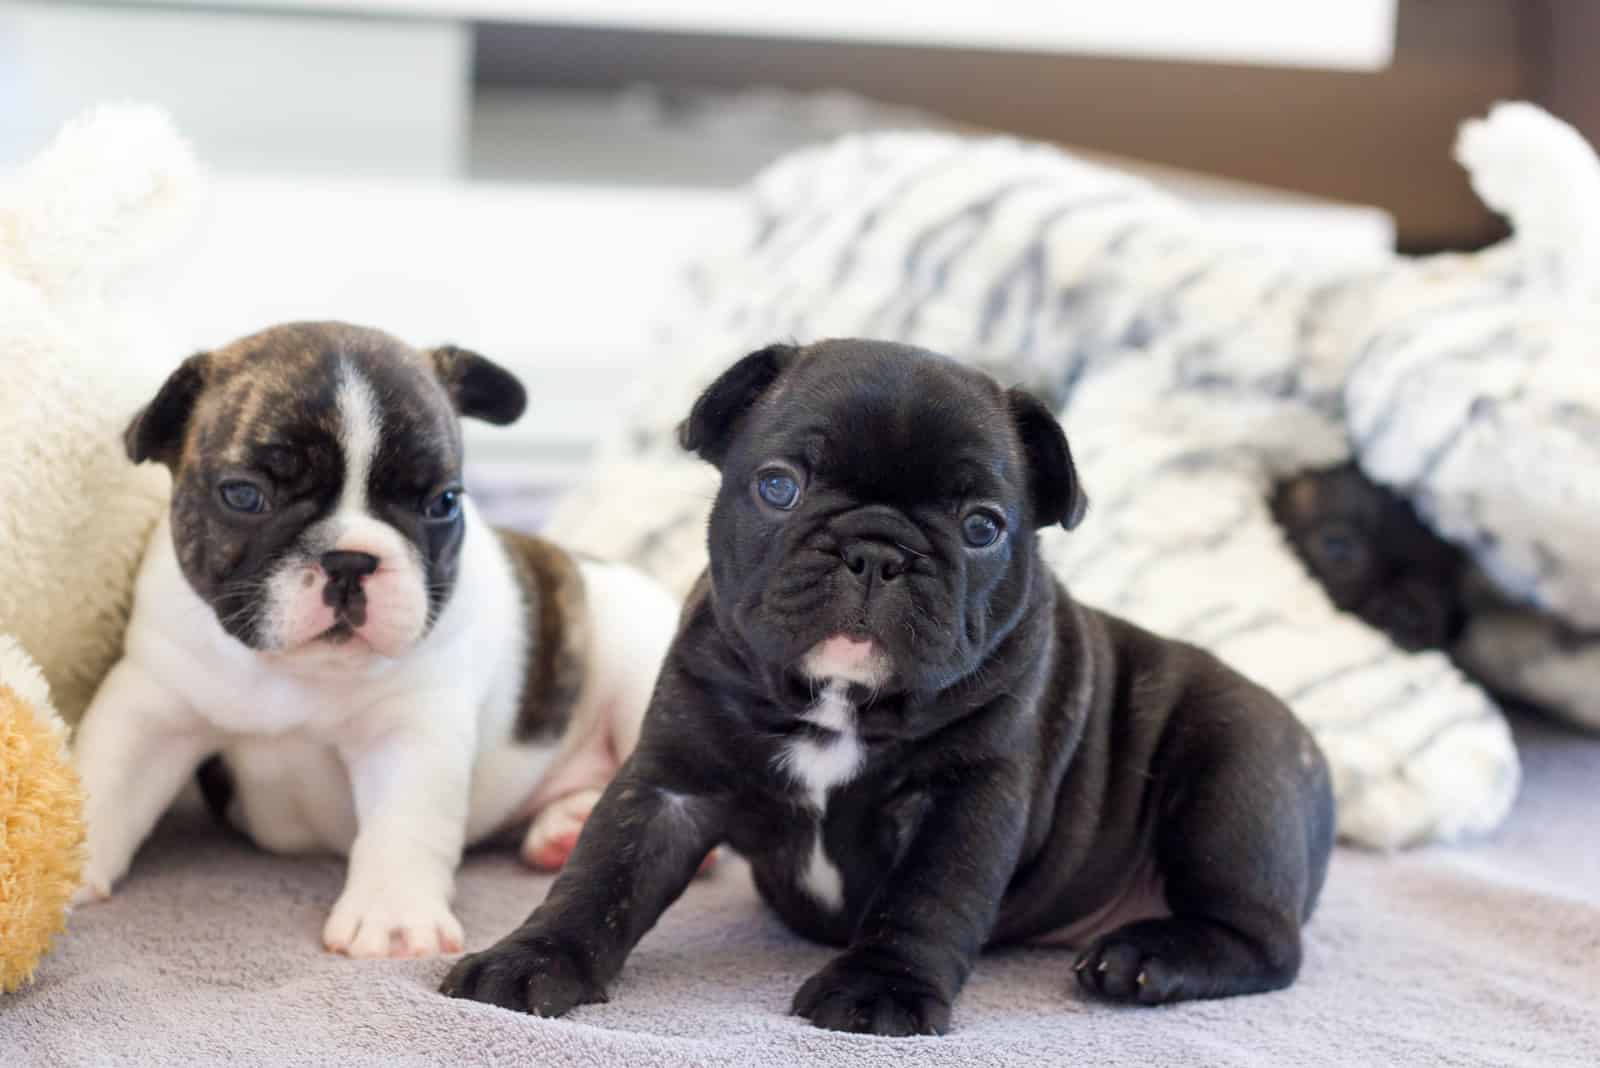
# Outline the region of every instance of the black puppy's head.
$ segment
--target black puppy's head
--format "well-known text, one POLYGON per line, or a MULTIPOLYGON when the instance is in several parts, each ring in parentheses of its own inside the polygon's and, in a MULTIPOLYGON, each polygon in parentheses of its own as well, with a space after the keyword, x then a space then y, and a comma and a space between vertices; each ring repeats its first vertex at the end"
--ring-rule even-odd
POLYGON ((506 423, 520 415, 526 399, 517 379, 482 357, 451 346, 422 353, 376 330, 335 323, 299 323, 277 326, 184 361, 126 430, 125 443, 131 460, 163 462, 173 473, 172 538, 182 573, 228 634, 256 651, 279 654, 339 645, 342 658, 367 653, 398 657, 425 635, 453 589, 464 526, 461 487, 462 446, 457 414, 506 423))
POLYGON ((1465 562, 1462 553, 1423 525, 1407 502, 1366 477, 1354 464, 1347 464, 1300 474, 1277 485, 1272 501, 1273 515, 1288 534, 1292 544, 1339 609, 1352 612, 1389 635, 1396 644, 1409 651, 1445 648, 1459 636, 1464 620, 1460 591, 1465 562))
POLYGON ((719 621, 741 637, 769 671, 905 691, 935 692, 971 674, 1021 619, 1042 568, 1035 551, 1035 529, 1054 524, 1076 526, 1086 508, 1065 436, 1045 406, 1021 390, 1005 391, 986 375, 920 349, 879 342, 839 339, 801 348, 776 344, 739 360, 702 395, 679 430, 682 444, 721 468, 722 483, 710 520, 711 573, 719 621))

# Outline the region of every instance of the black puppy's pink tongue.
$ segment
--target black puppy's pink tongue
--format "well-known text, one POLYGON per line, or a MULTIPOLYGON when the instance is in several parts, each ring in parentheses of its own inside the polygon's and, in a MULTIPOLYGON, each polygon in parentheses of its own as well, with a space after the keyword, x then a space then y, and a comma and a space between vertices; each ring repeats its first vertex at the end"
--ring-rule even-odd
POLYGON ((837 679, 868 686, 880 685, 892 673, 889 657, 878 643, 870 639, 842 634, 838 634, 819 642, 808 651, 802 660, 802 670, 812 679, 837 679))

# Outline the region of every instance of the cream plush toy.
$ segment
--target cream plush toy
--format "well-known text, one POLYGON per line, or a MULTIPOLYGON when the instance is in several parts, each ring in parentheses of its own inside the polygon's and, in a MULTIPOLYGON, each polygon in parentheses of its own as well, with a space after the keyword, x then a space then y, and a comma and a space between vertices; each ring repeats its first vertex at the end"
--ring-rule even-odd
POLYGON ((138 106, 103 107, 68 126, 47 149, 17 175, 0 180, 0 634, 10 635, 38 663, 64 719, 75 723, 119 650, 136 567, 149 531, 166 503, 166 472, 128 463, 120 436, 135 410, 153 394, 176 355, 155 328, 142 291, 183 231, 198 192, 195 157, 162 113, 138 106))
POLYGON ((83 834, 81 791, 66 756, 67 722, 77 720, 120 648, 136 566, 150 530, 166 504, 166 474, 127 462, 121 435, 135 409, 153 394, 174 354, 153 326, 140 292, 182 231, 197 189, 195 159, 163 114, 144 107, 105 107, 74 123, 19 174, 0 179, 0 993, 25 983, 65 921, 67 903, 79 880, 83 834))

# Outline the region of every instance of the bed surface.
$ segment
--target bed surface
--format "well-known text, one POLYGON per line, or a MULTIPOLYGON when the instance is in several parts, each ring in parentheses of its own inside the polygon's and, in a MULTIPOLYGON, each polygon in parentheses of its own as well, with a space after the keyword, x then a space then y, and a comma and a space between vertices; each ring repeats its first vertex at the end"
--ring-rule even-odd
MULTIPOLYGON (((1523 1064, 1542 1068, 1593 1063, 1600 1041, 1600 740, 1521 716, 1515 721, 1528 779, 1511 821, 1489 842, 1388 857, 1340 849, 1308 938, 1306 965, 1298 985, 1280 994, 1151 1010, 1119 1008, 1083 1001, 1070 980, 1068 951, 1043 949, 1009 950, 984 957, 956 1010, 953 1034, 941 1039, 892 1040, 823 1033, 785 1014, 789 996, 829 953, 790 935, 758 901, 742 864, 732 860, 695 885, 636 950, 607 1004, 582 1008, 563 1021, 541 1020, 435 995, 446 961, 354 962, 321 953, 318 932, 342 879, 339 860, 267 857, 215 828, 192 798, 169 814, 112 901, 79 911, 32 988, 0 1002, 0 1062, 8 1066, 136 1064, 277 1064, 736 1065, 831 1063, 858 1065, 1151 1064, 1523 1064)), ((474 949, 513 926, 545 892, 549 878, 532 875, 507 851, 469 855, 459 880, 457 906, 474 949)))

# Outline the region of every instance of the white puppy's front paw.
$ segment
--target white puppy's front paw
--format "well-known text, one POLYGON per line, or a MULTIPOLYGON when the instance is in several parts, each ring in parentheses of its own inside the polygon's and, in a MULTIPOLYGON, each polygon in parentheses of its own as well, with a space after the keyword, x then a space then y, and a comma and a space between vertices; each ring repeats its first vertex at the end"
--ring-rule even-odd
POLYGON ((429 895, 411 893, 396 887, 347 888, 334 907, 324 927, 323 940, 326 949, 355 958, 419 958, 461 952, 464 947, 464 932, 445 900, 429 895))
POLYGON ((69 906, 74 908, 106 901, 111 895, 111 884, 109 880, 99 879, 88 874, 70 899, 69 906))
POLYGON ((89 857, 84 866, 79 887, 70 900, 70 906, 75 907, 103 902, 111 897, 113 888, 121 873, 113 873, 107 865, 97 860, 100 852, 91 844, 88 850, 89 857))

